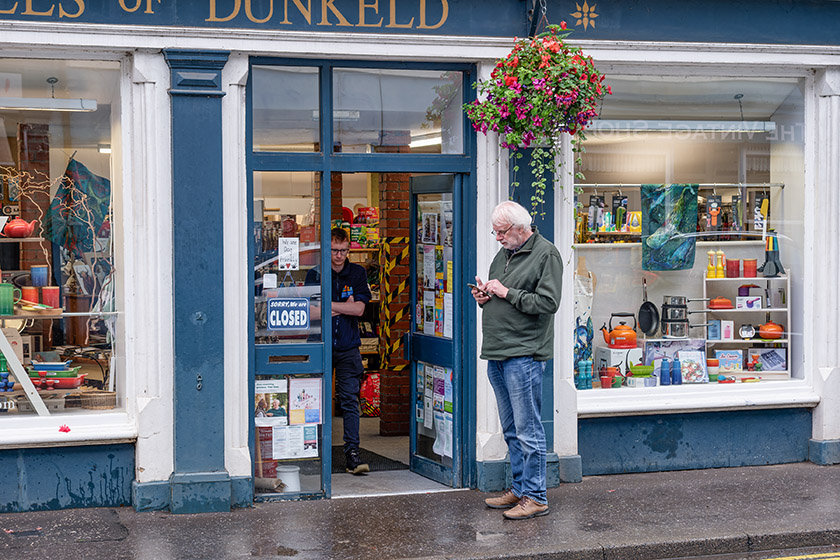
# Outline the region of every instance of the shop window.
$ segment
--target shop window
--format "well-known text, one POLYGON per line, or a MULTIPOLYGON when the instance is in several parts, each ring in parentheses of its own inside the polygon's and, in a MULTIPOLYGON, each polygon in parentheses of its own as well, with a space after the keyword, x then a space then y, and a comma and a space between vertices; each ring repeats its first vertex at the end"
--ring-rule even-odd
POLYGON ((463 154, 463 73, 455 71, 442 72, 438 71, 363 69, 338 69, 334 71, 333 86, 335 101, 333 116, 334 139, 340 152, 383 153, 418 153, 463 154))
POLYGON ((0 59, 0 231, 0 269, 0 327, 10 350, 0 360, 0 410, 7 418, 17 415, 74 413, 114 409, 119 403, 113 356, 116 322, 115 288, 117 276, 111 232, 114 228, 113 193, 111 178, 112 108, 118 98, 119 64, 114 62, 0 59))
POLYGON ((254 66, 252 70, 253 90, 252 104, 253 150, 259 152, 316 152, 320 150, 319 85, 318 68, 308 67, 254 66))
POLYGON ((614 94, 605 101, 599 118, 588 133, 577 169, 586 179, 576 186, 575 279, 575 379, 579 388, 657 387, 654 392, 668 391, 663 382, 706 383, 719 389, 744 382, 777 383, 802 376, 803 294, 804 108, 802 79, 610 76, 614 94), (681 375, 661 373, 672 370, 678 360, 681 375), (591 384, 584 378, 592 361, 591 384))

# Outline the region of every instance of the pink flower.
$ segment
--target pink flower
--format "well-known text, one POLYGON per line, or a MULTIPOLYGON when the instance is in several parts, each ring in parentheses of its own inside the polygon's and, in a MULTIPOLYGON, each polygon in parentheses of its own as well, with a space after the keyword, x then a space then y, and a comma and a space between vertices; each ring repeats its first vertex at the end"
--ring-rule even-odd
POLYGON ((71 430, 66 424, 59 426, 59 431, 65 433, 69 433, 71 430))

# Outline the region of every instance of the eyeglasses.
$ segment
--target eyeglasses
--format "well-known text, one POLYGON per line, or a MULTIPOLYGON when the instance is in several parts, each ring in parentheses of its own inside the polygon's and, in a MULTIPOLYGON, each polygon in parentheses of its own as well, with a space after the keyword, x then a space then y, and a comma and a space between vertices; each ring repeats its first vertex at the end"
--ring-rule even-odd
POLYGON ((491 235, 496 236, 505 236, 510 230, 513 226, 514 225, 510 225, 509 227, 502 231, 498 231, 494 230, 491 231, 491 235))
POLYGON ((340 255, 345 255, 349 253, 349 248, 340 249, 332 248, 331 247, 331 251, 333 254, 340 255))

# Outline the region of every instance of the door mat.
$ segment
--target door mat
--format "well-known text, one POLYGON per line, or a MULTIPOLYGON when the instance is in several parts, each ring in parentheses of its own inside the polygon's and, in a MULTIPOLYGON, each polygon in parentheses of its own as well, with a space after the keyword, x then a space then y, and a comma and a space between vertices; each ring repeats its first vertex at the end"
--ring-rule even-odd
MULTIPOLYGON (((361 461, 369 465, 371 472, 381 471, 402 470, 406 470, 409 468, 406 464, 388 458, 365 449, 360 448, 359 453, 361 461)), ((332 446, 332 473, 346 473, 346 461, 343 449, 343 446, 332 446)))

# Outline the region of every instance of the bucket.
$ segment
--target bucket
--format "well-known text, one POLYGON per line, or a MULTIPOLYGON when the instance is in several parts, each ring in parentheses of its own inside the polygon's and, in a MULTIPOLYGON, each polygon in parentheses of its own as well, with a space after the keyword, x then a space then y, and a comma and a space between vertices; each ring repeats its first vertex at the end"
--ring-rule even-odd
POLYGON ((276 477, 282 481, 284 485, 283 492, 300 492, 300 478, 299 473, 300 469, 298 466, 288 465, 278 465, 276 468, 276 477))

